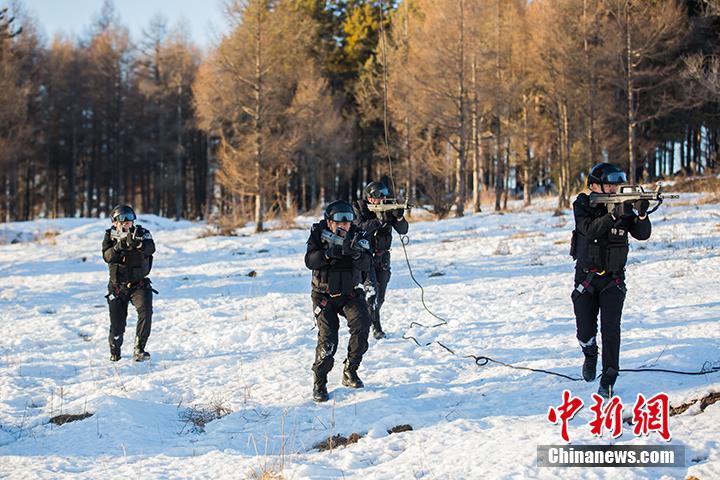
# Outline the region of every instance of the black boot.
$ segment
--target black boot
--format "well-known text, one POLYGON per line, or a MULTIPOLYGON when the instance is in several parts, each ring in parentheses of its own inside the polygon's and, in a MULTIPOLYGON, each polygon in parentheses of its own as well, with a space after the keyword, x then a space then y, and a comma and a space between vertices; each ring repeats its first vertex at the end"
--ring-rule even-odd
POLYGON ((613 396, 614 392, 614 384, 618 375, 618 371, 611 367, 609 367, 602 375, 600 381, 600 385, 598 389, 598 394, 604 398, 609 399, 613 396))
POLYGON ((121 346, 123 342, 123 338, 122 335, 115 337, 111 335, 109 340, 110 354, 110 360, 114 362, 121 360, 121 346))
POLYGON ((358 365, 349 365, 347 361, 345 363, 345 368, 343 372, 343 376, 342 385, 352 388, 363 388, 364 384, 357 374, 358 365))
POLYGON ((598 348, 597 344, 593 343, 592 345, 586 346, 582 346, 582 350, 585 357, 583 365, 582 370, 583 379, 587 382, 591 382, 595 380, 596 374, 597 363, 598 355, 598 348))
POLYGON ((608 385, 606 386, 601 383, 598 389, 597 393, 602 397, 607 400, 609 400, 613 395, 613 387, 612 385, 608 385))
POLYGON ((313 400, 316 402, 323 402, 328 401, 329 397, 326 385, 327 383, 327 377, 320 377, 316 376, 314 379, 313 388, 313 400))
POLYGON ((386 337, 386 335, 382 329, 381 325, 379 321, 373 321, 372 324, 373 337, 376 339, 382 339, 386 337))
POLYGON ((112 348, 111 346, 110 355, 110 359, 111 361, 116 362, 120 360, 121 358, 121 350, 118 348, 112 348))
POLYGON ((145 342, 142 342, 139 337, 136 337, 133 357, 134 361, 138 362, 142 362, 150 359, 150 354, 144 350, 145 342))

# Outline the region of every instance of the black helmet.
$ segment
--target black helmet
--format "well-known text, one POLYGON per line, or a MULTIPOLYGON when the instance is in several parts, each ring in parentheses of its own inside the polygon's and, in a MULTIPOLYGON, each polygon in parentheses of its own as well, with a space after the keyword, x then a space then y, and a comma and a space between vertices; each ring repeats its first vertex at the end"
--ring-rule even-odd
POLYGON ((352 206, 348 201, 338 200, 329 204, 325 210, 324 217, 326 221, 347 222, 351 222, 354 220, 355 216, 352 206))
POLYGON ((113 208, 110 214, 112 221, 113 222, 135 221, 136 217, 134 210, 128 205, 122 204, 113 208))
POLYGON ((599 163, 592 167, 587 178, 587 184, 588 186, 593 183, 601 185, 607 184, 616 185, 627 183, 627 175, 618 166, 610 163, 599 163))
POLYGON ((385 184, 381 182, 373 181, 366 186, 363 192, 363 199, 367 201, 369 197, 374 198, 390 197, 390 192, 388 188, 385 184))

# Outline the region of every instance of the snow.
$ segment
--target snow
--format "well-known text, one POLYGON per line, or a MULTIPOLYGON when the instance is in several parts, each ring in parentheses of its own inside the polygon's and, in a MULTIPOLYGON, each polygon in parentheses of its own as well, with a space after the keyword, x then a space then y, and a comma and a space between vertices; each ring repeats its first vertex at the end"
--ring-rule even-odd
MULTIPOLYGON (((597 385, 495 365, 477 366, 467 355, 486 355, 505 362, 578 376, 581 362, 570 298, 573 264, 567 253, 573 222, 570 213, 553 217, 554 198, 505 214, 483 213, 452 220, 412 222, 407 249, 415 276, 425 288, 426 305, 448 323, 435 328, 417 326, 441 323, 422 308, 420 290, 412 283, 398 238, 394 241, 392 278, 382 318, 389 337, 379 342, 372 339, 359 373, 367 388, 353 391, 339 384, 349 332, 342 323, 336 365, 329 378, 330 402, 316 405, 311 399, 311 370, 316 338, 310 303, 310 273, 302 261, 311 217, 297 217, 298 228, 253 234, 250 224, 232 237, 205 236, 206 224, 141 215, 138 223, 150 229, 158 247, 151 276, 156 290, 152 331, 148 346, 153 361, 139 364, 130 360, 136 315, 131 309, 122 360, 115 365, 108 360, 107 268, 99 251, 107 219, 62 219, 0 224, 0 478, 260 478, 264 472, 276 472, 288 479, 367 478, 380 479, 415 478, 720 478, 720 402, 701 412, 698 405, 670 419, 671 444, 686 447, 686 468, 537 468, 536 446, 562 443, 559 427, 546 421, 547 408, 559 405, 564 388, 581 397, 587 406, 568 426, 572 444, 664 444, 657 434, 636 438, 627 424, 620 439, 594 437, 588 429, 590 397, 597 385), (321 453, 312 446, 332 435, 355 433, 363 435, 358 443, 321 453), (220 409, 232 412, 197 428, 187 417, 220 409), (93 417, 59 426, 48 422, 57 414, 92 412, 93 417), (410 423, 412 431, 388 435, 389 428, 410 423), (414 337, 423 347, 402 336, 414 337)), ((720 205, 703 203, 701 194, 684 194, 680 200, 666 202, 653 216, 653 234, 649 242, 632 241, 627 277, 628 295, 624 311, 621 368, 648 367, 697 371, 707 364, 720 366, 720 290, 716 287, 720 252, 720 205)), ((667 393, 673 406, 720 390, 720 373, 692 376, 657 373, 622 373, 616 387, 629 412, 637 394, 667 393)))

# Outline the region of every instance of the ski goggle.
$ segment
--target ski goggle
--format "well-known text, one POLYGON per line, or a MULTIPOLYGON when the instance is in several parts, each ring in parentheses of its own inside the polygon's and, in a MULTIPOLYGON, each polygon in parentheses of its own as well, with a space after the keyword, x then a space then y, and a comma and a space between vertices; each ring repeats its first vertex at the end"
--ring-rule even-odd
POLYGON ((613 172, 602 175, 603 183, 612 184, 622 184, 627 183, 627 175, 623 172, 613 172))
POLYGON ((353 212, 337 212, 330 215, 330 220, 332 220, 336 222, 351 222, 353 221, 355 217, 353 212))
POLYGON ((368 196, 375 199, 389 196, 389 190, 384 187, 379 189, 368 192, 368 196))
POLYGON ((113 218, 113 222, 120 222, 133 221, 137 218, 136 217, 134 213, 122 213, 115 215, 113 218))

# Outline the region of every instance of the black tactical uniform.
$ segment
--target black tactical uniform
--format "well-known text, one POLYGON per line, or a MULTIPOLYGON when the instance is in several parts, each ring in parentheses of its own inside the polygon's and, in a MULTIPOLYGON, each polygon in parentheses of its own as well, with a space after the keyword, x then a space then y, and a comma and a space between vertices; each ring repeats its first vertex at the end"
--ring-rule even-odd
POLYGON ((377 213, 373 212, 368 209, 367 195, 380 194, 377 198, 389 196, 389 190, 381 182, 372 182, 365 190, 364 199, 356 201, 353 205, 356 218, 355 223, 370 235, 372 251, 372 267, 365 276, 364 282, 369 293, 367 301, 375 338, 379 339, 385 337, 380 320, 380 310, 385 300, 386 291, 391 275, 391 259, 390 252, 392 241, 393 229, 403 235, 407 233, 409 226, 404 217, 404 209, 400 209, 377 213))
MULTIPOLYGON (((333 366, 338 343, 339 320, 338 315, 346 317, 350 333, 347 356, 343 377, 343 384, 355 388, 360 388, 364 385, 357 375, 357 370, 368 347, 368 339, 370 324, 362 283, 362 273, 370 268, 370 254, 350 249, 350 240, 357 232, 353 224, 346 236, 347 240, 344 245, 330 245, 322 240, 322 231, 328 229, 327 219, 312 226, 307 245, 305 264, 312 272, 312 291, 311 295, 318 332, 318 339, 313 367, 314 377, 314 387, 313 396, 316 401, 327 401, 327 376, 333 366)), ((352 220, 352 208, 348 202, 332 202, 326 212, 326 219, 341 210, 345 218, 352 220)))
MULTIPOLYGON (((572 297, 576 319, 577 337, 585 355, 583 375, 587 382, 595 379, 598 350, 596 342, 598 312, 600 316, 602 342, 602 374, 598 393, 609 398, 619 370, 620 324, 626 289, 624 271, 628 254, 628 234, 639 240, 647 240, 652 232, 649 217, 642 219, 633 211, 633 205, 629 203, 622 204, 621 208, 608 212, 607 206, 600 204, 591 208, 589 195, 581 193, 574 202, 573 207, 576 227, 573 233, 573 255, 576 259, 575 286, 572 297)), ((625 183, 625 175, 612 164, 599 164, 594 167, 588 182, 600 184, 616 184, 625 183)), ((644 215, 647 211, 647 200, 639 208, 644 215)))
MULTIPOLYGON (((106 230, 102 246, 103 258, 109 265, 110 280, 106 297, 109 305, 110 323, 109 343, 111 352, 111 360, 116 361, 120 359, 121 350, 126 324, 128 305, 130 301, 135 306, 138 316, 135 341, 134 358, 137 362, 145 360, 150 356, 144 349, 151 331, 152 313, 152 299, 153 291, 150 279, 146 277, 151 271, 155 245, 150 232, 138 225, 133 227, 124 239, 113 238, 113 234, 117 234, 114 226, 106 230), (140 229, 137 235, 135 229, 140 229)), ((135 218, 131 209, 129 210, 123 218, 135 218)), ((115 212, 126 205, 113 209, 113 218, 116 218, 115 212)))

